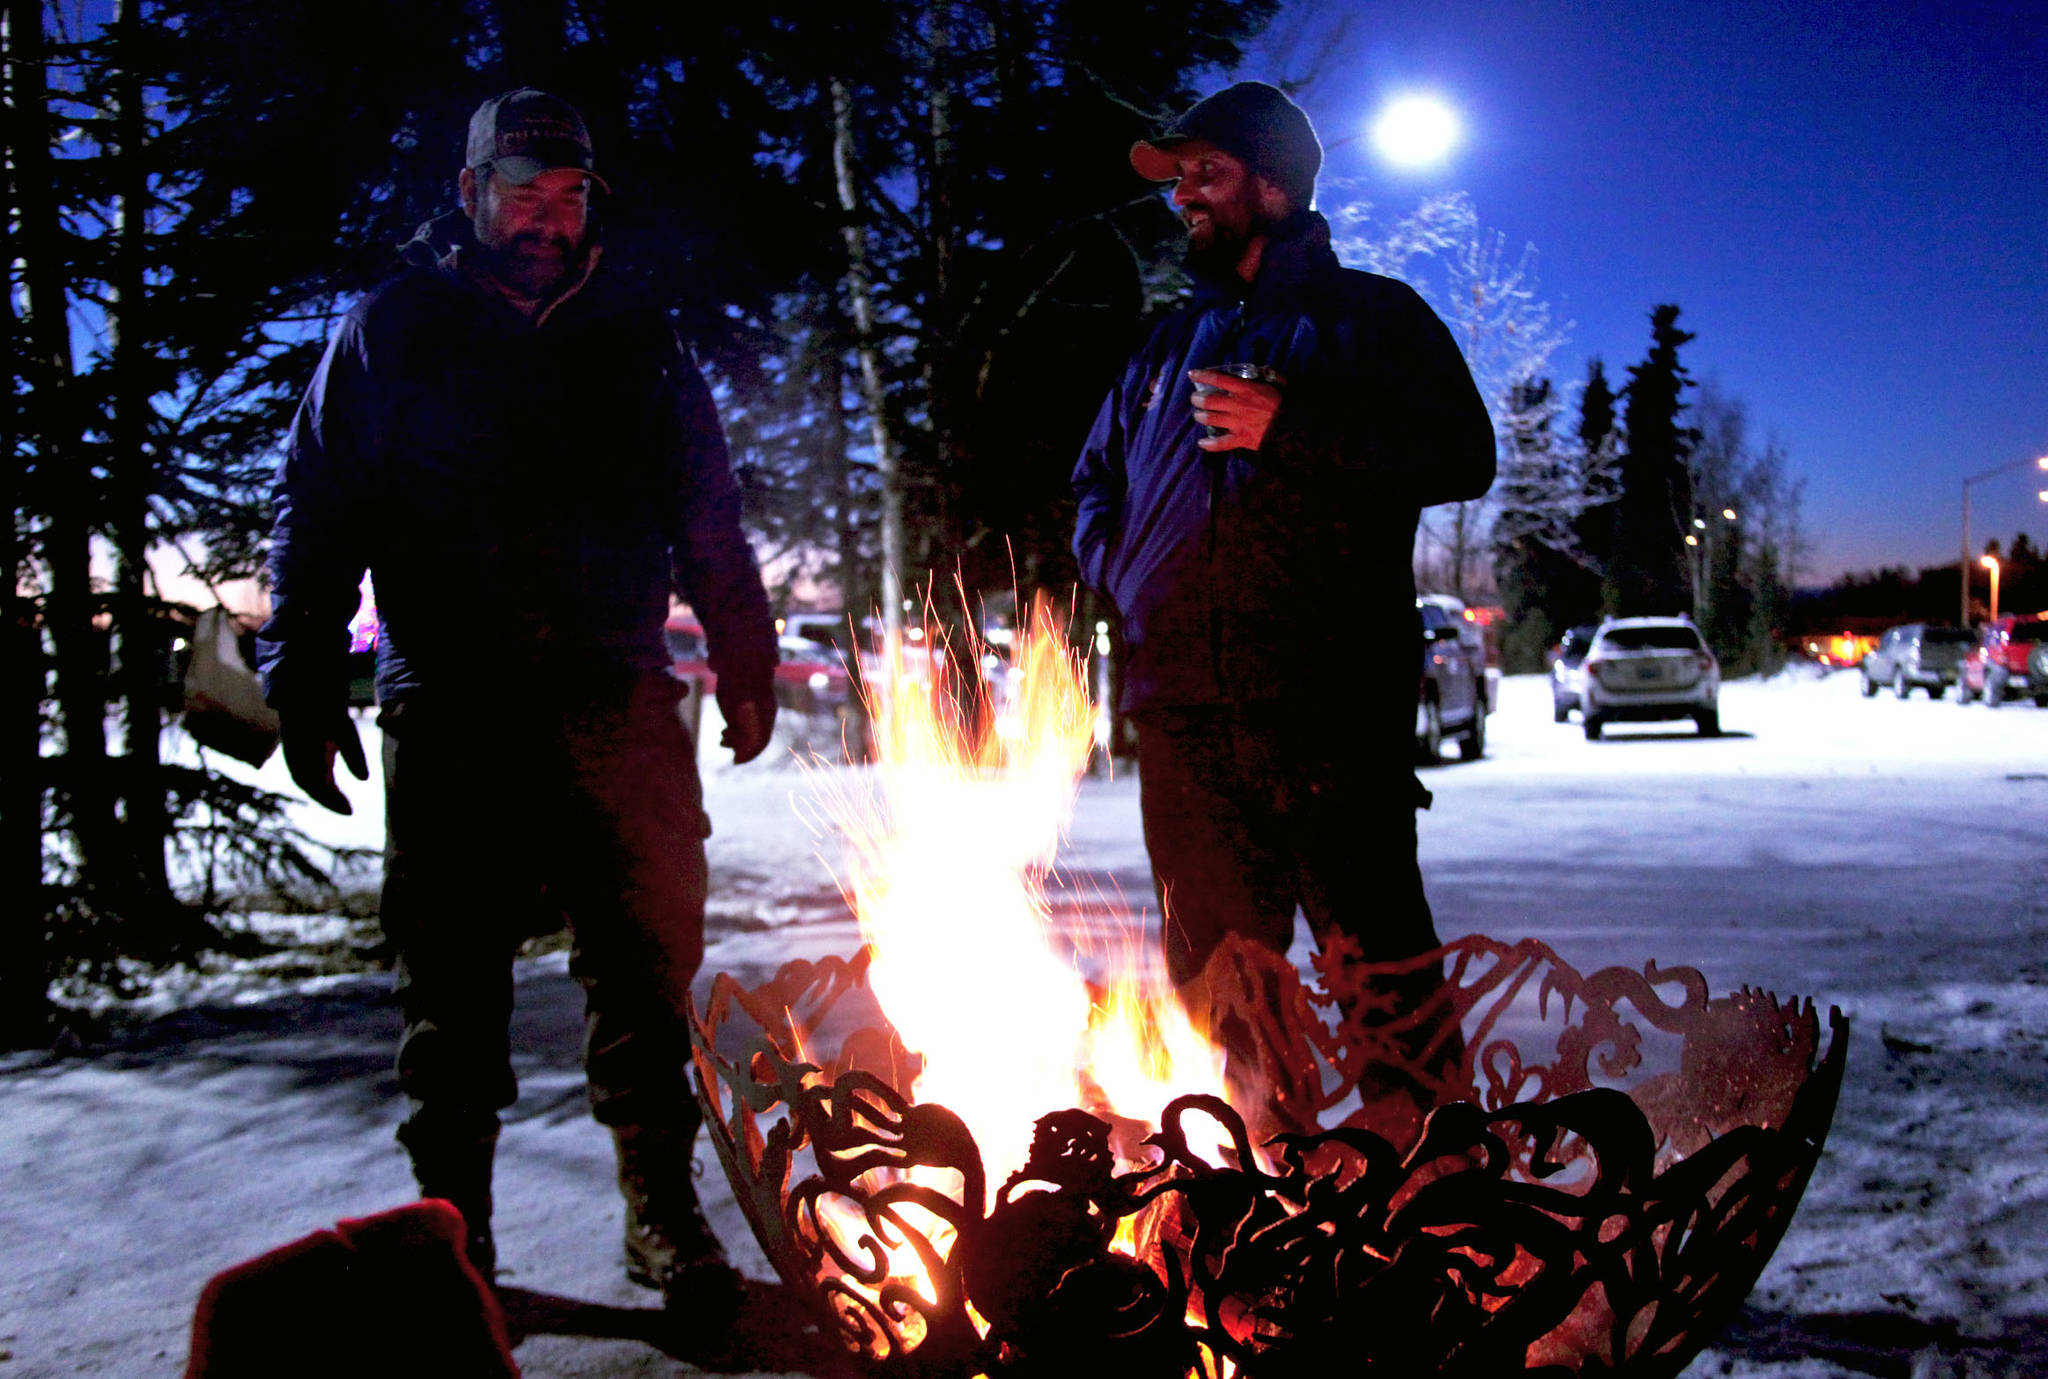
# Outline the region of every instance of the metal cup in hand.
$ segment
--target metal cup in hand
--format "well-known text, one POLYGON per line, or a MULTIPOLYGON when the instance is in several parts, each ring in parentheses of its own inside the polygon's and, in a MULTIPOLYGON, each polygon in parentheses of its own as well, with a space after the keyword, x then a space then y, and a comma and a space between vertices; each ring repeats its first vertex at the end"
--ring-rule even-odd
MULTIPOLYGON (((1251 363, 1233 362, 1201 366, 1202 370, 1278 386, 1284 382, 1282 375, 1269 367, 1251 363)), ((1224 391, 1214 386, 1193 383, 1193 392, 1197 397, 1224 391)), ((1204 425, 1203 429, 1209 438, 1217 438, 1226 434, 1225 428, 1204 425)))

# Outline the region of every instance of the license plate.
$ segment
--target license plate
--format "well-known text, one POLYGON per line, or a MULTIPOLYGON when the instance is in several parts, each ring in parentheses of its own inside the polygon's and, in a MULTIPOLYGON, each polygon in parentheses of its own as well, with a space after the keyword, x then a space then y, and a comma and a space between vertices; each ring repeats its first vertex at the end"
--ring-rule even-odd
POLYGON ((1653 682, 1660 681, 1663 677, 1662 673, 1658 668, 1651 666, 1637 667, 1636 678, 1639 682, 1653 682))

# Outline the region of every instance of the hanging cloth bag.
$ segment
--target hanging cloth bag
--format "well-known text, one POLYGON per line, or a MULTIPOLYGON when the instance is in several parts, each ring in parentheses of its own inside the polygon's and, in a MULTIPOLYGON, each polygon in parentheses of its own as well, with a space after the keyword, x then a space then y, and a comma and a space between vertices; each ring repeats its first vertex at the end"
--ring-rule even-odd
POLYGON ((184 681, 184 727, 197 744, 260 767, 276 749, 279 739, 279 717, 265 700, 260 678, 247 662, 240 646, 241 623, 226 608, 217 606, 201 612, 195 626, 190 663, 184 681))

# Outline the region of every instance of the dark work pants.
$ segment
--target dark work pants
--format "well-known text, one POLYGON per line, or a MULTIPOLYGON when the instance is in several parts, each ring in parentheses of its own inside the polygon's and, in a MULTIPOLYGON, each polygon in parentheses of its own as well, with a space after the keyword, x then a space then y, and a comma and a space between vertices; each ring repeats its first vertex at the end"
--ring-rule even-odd
POLYGON ((1319 945, 1332 931, 1355 936, 1366 961, 1393 961, 1426 951, 1439 943, 1417 863, 1415 811, 1427 798, 1413 774, 1410 714, 1395 703, 1353 712, 1292 701, 1147 710, 1134 715, 1138 730, 1142 822, 1161 908, 1168 973, 1178 985, 1198 975, 1227 932, 1237 932, 1279 953, 1290 947, 1298 905, 1319 945))
POLYGON ((703 955, 707 824, 692 744, 675 711, 680 687, 664 674, 613 679, 608 689, 520 695, 517 702, 408 702, 383 714, 388 838, 382 921, 397 954, 397 989, 404 1021, 397 1075, 416 1108, 400 1134, 419 1162, 422 1145, 496 1132, 497 1112, 517 1099, 508 1028, 513 1003, 512 961, 521 939, 566 921, 572 936, 570 969, 586 996, 585 1062, 594 1115, 608 1125, 680 1130, 693 1136, 701 1118, 687 1076, 690 1052, 684 1002, 703 955))

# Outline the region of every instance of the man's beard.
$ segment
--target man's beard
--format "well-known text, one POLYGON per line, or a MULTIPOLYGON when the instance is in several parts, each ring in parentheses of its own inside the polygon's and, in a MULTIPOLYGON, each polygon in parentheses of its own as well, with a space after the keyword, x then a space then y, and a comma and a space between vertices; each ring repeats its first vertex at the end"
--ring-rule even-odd
POLYGON ((1273 221, 1255 210, 1250 211, 1244 228, 1225 224, 1209 206, 1192 207, 1188 210, 1200 209, 1206 218, 1206 234, 1199 234, 1194 226, 1188 226, 1189 236, 1184 255, 1184 264, 1188 270, 1199 275, 1221 278, 1234 278, 1253 239, 1270 231, 1273 221))
POLYGON ((568 276, 576 256, 577 246, 566 237, 527 230, 517 234, 503 244, 492 246, 478 242, 486 265, 491 275, 507 286, 527 296, 543 297, 557 290, 568 276))

